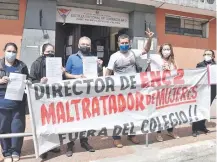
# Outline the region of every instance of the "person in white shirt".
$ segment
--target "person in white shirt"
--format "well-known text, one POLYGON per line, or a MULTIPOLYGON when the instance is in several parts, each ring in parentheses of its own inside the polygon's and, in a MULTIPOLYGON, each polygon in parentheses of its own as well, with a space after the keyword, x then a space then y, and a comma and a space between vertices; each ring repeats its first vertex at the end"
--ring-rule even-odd
MULTIPOLYGON (((118 43, 120 50, 115 53, 111 55, 106 72, 106 76, 110 75, 113 73, 115 74, 113 75, 125 74, 136 73, 136 57, 140 57, 143 54, 147 54, 147 52, 149 52, 151 45, 152 38, 154 34, 155 33, 151 32, 148 28, 148 32, 147 30, 146 33, 149 39, 146 45, 143 50, 130 49, 130 39, 128 35, 124 34, 119 36, 118 41, 118 43)), ((121 137, 119 136, 113 136, 114 141, 114 145, 119 148, 122 148, 123 146, 121 142, 121 137)), ((140 143, 138 139, 137 139, 135 135, 129 135, 128 138, 131 141, 136 144, 138 144, 140 143)))
MULTIPOLYGON (((177 69, 177 64, 175 62, 174 54, 172 45, 168 43, 166 43, 160 46, 159 54, 160 54, 163 61, 162 69, 165 70, 172 70, 177 69)), ((168 130, 167 128, 168 136, 170 136, 175 139, 179 138, 180 137, 176 135, 173 130, 174 130, 173 128, 169 128, 168 130)), ((163 137, 161 135, 161 131, 158 131, 156 137, 157 141, 161 142, 163 141, 163 137)))

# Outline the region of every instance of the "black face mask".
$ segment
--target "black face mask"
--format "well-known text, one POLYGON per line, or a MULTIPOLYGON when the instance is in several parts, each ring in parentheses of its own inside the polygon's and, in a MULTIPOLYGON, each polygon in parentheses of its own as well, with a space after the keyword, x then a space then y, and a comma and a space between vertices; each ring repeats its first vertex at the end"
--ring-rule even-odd
POLYGON ((47 57, 54 57, 56 55, 52 54, 44 54, 42 55, 46 58, 47 57))
POLYGON ((89 54, 90 52, 90 47, 86 46, 80 46, 79 50, 83 53, 81 54, 89 54))

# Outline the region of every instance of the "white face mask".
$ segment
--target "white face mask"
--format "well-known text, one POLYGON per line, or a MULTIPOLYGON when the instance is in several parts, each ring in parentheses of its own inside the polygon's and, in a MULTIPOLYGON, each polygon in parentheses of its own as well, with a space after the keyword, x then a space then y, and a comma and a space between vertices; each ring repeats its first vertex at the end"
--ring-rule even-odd
POLYGON ((13 63, 11 62, 15 61, 17 53, 11 52, 5 52, 5 58, 9 63, 13 63))
POLYGON ((166 51, 162 51, 162 54, 164 58, 168 58, 171 54, 171 50, 164 50, 166 51))
POLYGON ((207 55, 205 55, 204 58, 204 60, 208 62, 212 60, 212 57, 207 55))

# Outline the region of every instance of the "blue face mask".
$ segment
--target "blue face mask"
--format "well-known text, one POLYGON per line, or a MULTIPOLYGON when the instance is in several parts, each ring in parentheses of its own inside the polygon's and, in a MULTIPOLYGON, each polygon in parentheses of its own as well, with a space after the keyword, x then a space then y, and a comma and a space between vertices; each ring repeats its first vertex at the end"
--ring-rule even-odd
POLYGON ((128 52, 129 48, 129 44, 122 44, 124 45, 121 44, 119 48, 120 48, 120 51, 125 53, 128 52))

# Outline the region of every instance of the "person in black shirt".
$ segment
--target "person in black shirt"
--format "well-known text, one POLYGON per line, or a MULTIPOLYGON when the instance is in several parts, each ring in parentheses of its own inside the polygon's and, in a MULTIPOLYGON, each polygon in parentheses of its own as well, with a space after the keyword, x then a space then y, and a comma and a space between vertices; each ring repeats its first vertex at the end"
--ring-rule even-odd
MULTIPOLYGON (((33 63, 31 67, 30 74, 30 79, 32 82, 33 83, 39 83, 46 84, 48 80, 48 78, 46 78, 46 58, 49 57, 54 57, 55 55, 54 46, 52 44, 48 43, 47 43, 42 46, 42 56, 41 56, 37 59, 33 63)), ((54 149, 50 151, 56 153, 60 152, 60 149, 58 148, 54 148, 56 149, 54 149)), ((47 153, 45 153, 41 155, 42 160, 47 158, 47 153)))
MULTIPOLYGON (((204 55, 204 61, 201 62, 197 64, 196 68, 207 67, 207 65, 215 65, 216 63, 214 59, 215 59, 215 54, 213 50, 205 50, 203 57, 204 55)), ((201 131, 207 134, 207 133, 211 132, 206 128, 205 121, 206 120, 200 120, 202 121, 193 122, 192 126, 192 130, 193 134, 191 134, 195 137, 198 137, 196 136, 200 133, 197 131, 201 131)), ((211 85, 211 105, 216 96, 216 85, 211 85)))

